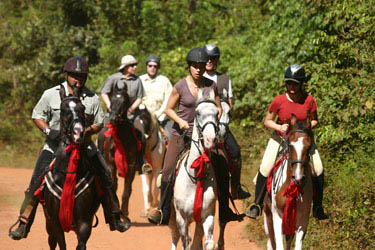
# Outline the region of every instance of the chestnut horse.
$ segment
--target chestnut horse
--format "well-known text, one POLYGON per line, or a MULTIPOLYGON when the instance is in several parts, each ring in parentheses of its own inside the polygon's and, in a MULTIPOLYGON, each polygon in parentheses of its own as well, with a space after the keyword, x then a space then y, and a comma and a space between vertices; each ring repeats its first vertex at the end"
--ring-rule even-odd
POLYGON ((118 184, 118 179, 117 174, 124 178, 124 190, 122 195, 121 204, 122 218, 127 227, 130 228, 131 222, 129 216, 129 202, 132 191, 132 183, 134 179, 138 164, 137 154, 139 150, 139 142, 136 138, 134 126, 129 121, 127 117, 127 112, 130 105, 130 100, 128 95, 126 86, 121 89, 117 88, 117 85, 114 85, 110 96, 111 106, 111 111, 109 115, 109 122, 100 132, 98 138, 98 147, 104 158, 107 165, 111 170, 112 177, 115 190, 117 190, 118 184))
POLYGON ((295 115, 293 117, 290 126, 290 133, 286 139, 287 145, 287 155, 278 161, 279 168, 271 171, 272 182, 269 180, 268 186, 269 192, 265 199, 264 212, 264 219, 265 231, 268 237, 268 241, 267 245, 268 249, 284 249, 283 238, 284 233, 286 240, 286 249, 290 249, 295 233, 296 235, 295 249, 302 249, 302 242, 307 231, 312 200, 313 190, 312 185, 309 152, 312 142, 312 134, 310 121, 297 123, 295 115))
POLYGON ((49 236, 48 241, 50 249, 55 249, 58 243, 60 250, 66 250, 64 231, 74 230, 77 236, 78 240, 77 250, 85 250, 87 241, 91 233, 94 216, 100 204, 100 200, 94 178, 89 169, 88 157, 81 150, 81 144, 83 141, 83 134, 85 127, 85 118, 84 107, 79 98, 71 96, 66 97, 64 88, 61 86, 60 95, 62 100, 60 108, 61 110, 60 119, 60 142, 56 154, 56 158, 52 170, 48 172, 45 178, 46 185, 43 189, 42 193, 44 198, 43 207, 46 220, 46 228, 49 236), (73 184, 73 191, 68 192, 68 184, 71 180, 73 184), (77 169, 72 171, 72 165, 77 169), (79 156, 78 160, 73 156, 79 156), (71 164, 75 160, 77 164, 71 164), (65 212, 70 210, 70 214, 65 212), (74 189, 75 182, 77 184, 74 189))

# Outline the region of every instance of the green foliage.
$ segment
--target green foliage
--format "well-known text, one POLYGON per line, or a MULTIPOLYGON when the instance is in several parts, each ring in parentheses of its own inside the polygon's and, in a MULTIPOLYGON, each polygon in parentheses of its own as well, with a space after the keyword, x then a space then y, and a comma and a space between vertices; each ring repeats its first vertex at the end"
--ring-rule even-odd
MULTIPOLYGON (((319 225, 313 221, 306 239, 310 247, 315 249, 334 248, 375 248, 369 233, 374 232, 375 222, 368 217, 374 214, 374 174, 375 100, 374 81, 375 55, 374 46, 375 0, 321 0, 309 1, 287 0, 260 0, 254 1, 232 0, 183 0, 179 1, 163 0, 106 0, 85 0, 79 1, 65 0, 35 1, 5 0, 0 3, 0 100, 0 137, 3 144, 21 143, 26 146, 40 140, 40 134, 30 120, 31 111, 44 90, 63 81, 62 66, 67 58, 79 54, 87 58, 90 65, 88 88, 98 91, 107 76, 115 72, 123 55, 132 53, 140 62, 137 73, 142 75, 145 71, 144 61, 151 53, 162 58, 161 74, 168 76, 174 84, 187 75, 185 57, 189 49, 209 43, 217 43, 222 53, 218 69, 231 77, 235 98, 234 126, 245 133, 264 131, 262 124, 267 108, 274 97, 284 91, 283 74, 288 65, 295 63, 304 65, 311 78, 304 88, 317 100, 319 115, 319 126, 315 132, 325 167, 327 179, 327 194, 324 202, 331 214, 330 222, 319 225)), ((262 135, 252 140, 252 145, 243 156, 259 162, 266 139, 262 135)))

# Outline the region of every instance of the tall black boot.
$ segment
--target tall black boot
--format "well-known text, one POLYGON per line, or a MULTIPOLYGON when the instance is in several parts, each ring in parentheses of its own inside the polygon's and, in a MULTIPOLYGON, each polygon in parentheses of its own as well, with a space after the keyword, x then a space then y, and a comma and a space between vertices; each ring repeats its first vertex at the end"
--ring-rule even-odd
POLYGON ((20 211, 20 215, 16 223, 11 226, 9 230, 9 237, 14 240, 19 240, 23 238, 26 238, 29 232, 34 220, 37 208, 39 202, 37 198, 33 195, 35 191, 36 190, 32 190, 28 189, 25 193, 25 198, 21 207, 20 211), (14 230, 13 231, 13 227, 17 225, 18 223, 18 227, 14 230))
POLYGON ((324 212, 324 210, 322 206, 323 195, 324 177, 324 173, 322 173, 322 174, 316 177, 313 177, 312 175, 312 181, 314 190, 313 201, 313 216, 318 219, 321 220, 329 219, 328 218, 328 217, 324 212))
POLYGON ((237 214, 233 212, 229 206, 229 199, 230 195, 229 190, 229 167, 225 159, 221 155, 211 154, 214 159, 214 165, 217 178, 218 188, 219 214, 219 221, 222 223, 227 223, 231 221, 242 221, 245 214, 237 214))
POLYGON ((151 211, 148 217, 147 217, 150 223, 157 225, 168 225, 170 217, 171 211, 171 204, 173 193, 173 183, 172 181, 168 181, 166 182, 162 180, 161 185, 161 199, 157 210, 155 210, 151 211))
POLYGON ((255 197, 254 202, 250 207, 248 212, 246 212, 246 216, 247 216, 253 219, 261 215, 261 211, 263 206, 264 197, 266 193, 267 185, 267 181, 268 177, 264 177, 259 170, 257 177, 256 185, 255 190, 255 197))
POLYGON ((101 188, 104 193, 102 199, 102 204, 105 216, 106 221, 109 225, 111 231, 116 230, 122 232, 126 231, 130 228, 130 224, 125 224, 121 219, 121 212, 118 198, 116 194, 112 180, 110 171, 106 165, 102 156, 98 152, 90 158, 92 163, 94 172, 99 178, 99 184, 101 188))
POLYGON ((233 200, 240 199, 245 199, 250 197, 252 195, 248 192, 243 190, 240 181, 241 176, 242 160, 241 158, 236 158, 238 159, 232 159, 234 166, 233 175, 232 173, 231 180, 231 193, 233 200))

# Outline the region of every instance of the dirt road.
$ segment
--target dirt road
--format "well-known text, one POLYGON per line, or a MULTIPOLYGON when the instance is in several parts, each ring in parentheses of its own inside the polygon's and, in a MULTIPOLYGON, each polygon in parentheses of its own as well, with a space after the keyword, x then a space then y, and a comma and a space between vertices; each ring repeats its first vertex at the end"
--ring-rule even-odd
MULTIPOLYGON (((130 217, 132 221, 132 226, 126 233, 110 232, 108 227, 104 222, 104 217, 101 207, 98 214, 100 223, 98 227, 94 228, 87 245, 87 249, 114 250, 137 250, 141 249, 160 250, 170 249, 171 244, 169 227, 152 226, 145 218, 140 217, 140 212, 143 207, 143 199, 141 189, 141 181, 138 175, 133 183, 133 193, 130 202, 130 217)), ((28 238, 20 241, 13 241, 8 236, 8 229, 11 224, 14 223, 18 215, 20 205, 23 199, 23 191, 26 189, 33 170, 26 169, 0 168, 0 249, 5 250, 21 250, 25 249, 40 250, 45 250, 49 249, 45 227, 45 221, 42 206, 39 207, 34 224, 28 238)), ((245 230, 247 219, 239 224, 234 222, 228 224, 226 229, 225 246, 225 250, 256 250, 260 249, 253 241, 249 240, 245 230)), ((67 249, 76 249, 76 240, 74 232, 66 233, 67 249)), ((215 228, 215 240, 218 236, 218 226, 216 223, 215 228)), ((238 206, 241 206, 241 202, 237 202, 238 206)), ((118 190, 119 195, 123 190, 118 190)), ((181 249, 181 242, 178 248, 181 249)))

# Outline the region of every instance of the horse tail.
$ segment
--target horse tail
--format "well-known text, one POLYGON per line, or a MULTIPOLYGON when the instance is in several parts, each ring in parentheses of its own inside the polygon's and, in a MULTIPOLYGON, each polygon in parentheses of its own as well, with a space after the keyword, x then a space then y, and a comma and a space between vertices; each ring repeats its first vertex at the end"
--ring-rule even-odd
POLYGON ((95 228, 98 226, 99 222, 99 220, 96 214, 94 215, 95 217, 95 222, 92 227, 95 228))

